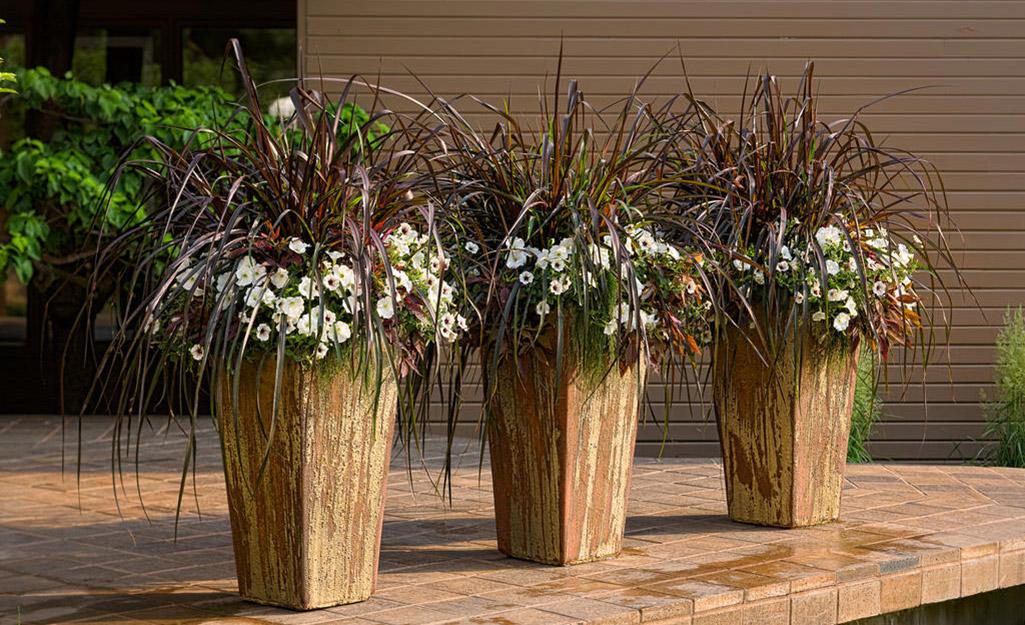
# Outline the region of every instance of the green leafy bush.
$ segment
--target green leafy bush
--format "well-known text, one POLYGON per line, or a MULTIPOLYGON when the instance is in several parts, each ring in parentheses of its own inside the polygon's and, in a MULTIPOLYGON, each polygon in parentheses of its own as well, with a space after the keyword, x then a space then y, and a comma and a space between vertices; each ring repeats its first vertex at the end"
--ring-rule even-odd
POLYGON ((867 450, 866 444, 880 415, 879 401, 877 397, 877 381, 875 375, 875 363, 873 351, 867 344, 862 343, 856 379, 851 429, 848 445, 847 462, 863 463, 872 461, 872 457, 867 450))
POLYGON ((987 460, 995 465, 1013 467, 1025 467, 1025 318, 1020 308, 1008 311, 1005 317, 1005 324, 997 338, 997 354, 995 366, 995 395, 987 399, 986 405, 989 416, 989 424, 984 435, 998 440, 989 451, 987 460))
POLYGON ((0 276, 12 265, 19 279, 27 283, 41 266, 58 271, 69 271, 77 259, 77 253, 93 247, 106 236, 138 221, 143 217, 142 195, 143 177, 140 172, 126 170, 115 190, 106 186, 127 150, 134 159, 154 158, 151 148, 136 141, 144 135, 154 136, 166 144, 182 146, 203 136, 194 134, 194 128, 211 126, 215 119, 232 120, 236 108, 218 88, 148 87, 130 84, 91 86, 70 77, 58 78, 42 68, 19 72, 20 92, 13 106, 45 112, 58 118, 52 139, 46 143, 30 138, 21 139, 0 155, 0 204, 9 213, 5 228, 10 239, 0 246, 0 276))

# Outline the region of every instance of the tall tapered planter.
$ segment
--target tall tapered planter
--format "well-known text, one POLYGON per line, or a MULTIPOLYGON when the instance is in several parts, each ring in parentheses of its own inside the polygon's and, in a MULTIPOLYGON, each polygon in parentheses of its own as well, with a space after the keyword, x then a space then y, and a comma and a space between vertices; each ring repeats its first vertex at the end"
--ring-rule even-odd
MULTIPOLYGON (((558 370, 554 352, 536 348, 505 359, 489 376, 495 388, 490 401, 488 431, 499 550, 510 556, 548 564, 565 565, 615 557, 621 550, 639 409, 647 373, 644 358, 625 370, 613 362, 603 366, 587 361, 569 340, 558 370)), ((492 368, 485 355, 485 369, 492 368)))
POLYGON ((274 365, 268 363, 258 376, 256 365, 246 364, 239 370, 237 405, 231 376, 218 381, 217 398, 233 541, 240 596, 248 601, 302 610, 367 600, 375 588, 386 483, 397 404, 397 384, 386 367, 379 391, 375 372, 356 375, 341 365, 303 366, 289 360, 284 366, 276 422, 271 420, 274 391, 274 365), (274 429, 267 455, 268 434, 274 429))
POLYGON ((777 527, 804 527, 838 519, 853 403, 858 354, 857 344, 825 347, 816 339, 808 336, 788 339, 771 354, 759 354, 751 342, 740 333, 726 333, 715 354, 714 400, 723 459, 729 515, 735 521, 777 527))

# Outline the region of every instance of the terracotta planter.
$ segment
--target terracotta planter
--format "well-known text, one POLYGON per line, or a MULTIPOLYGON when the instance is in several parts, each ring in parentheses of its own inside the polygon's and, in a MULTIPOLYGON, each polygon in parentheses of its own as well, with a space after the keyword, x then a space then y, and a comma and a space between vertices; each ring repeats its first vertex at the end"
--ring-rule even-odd
POLYGON ((256 481, 266 448, 271 421, 275 365, 267 363, 257 381, 257 366, 247 363, 240 370, 237 423, 232 414, 232 381, 226 376, 218 382, 218 409, 231 524, 240 595, 244 600, 302 610, 367 600, 373 592, 376 581, 385 490, 397 405, 397 387, 393 376, 385 372, 375 412, 374 394, 376 370, 358 379, 340 366, 303 367, 291 361, 286 363, 280 392, 280 407, 267 463, 260 480, 256 481))
POLYGON ((828 522, 838 518, 853 403, 858 354, 857 345, 825 350, 813 337, 800 341, 795 351, 794 338, 780 346, 774 362, 766 364, 749 341, 735 333, 724 338, 715 355, 714 401, 723 458, 729 516, 736 521, 778 527, 800 527, 828 522))
MULTIPOLYGON (((488 377, 494 381, 494 395, 490 398, 488 432, 499 550, 509 556, 549 564, 564 565, 615 557, 620 553, 625 525, 627 499, 640 404, 647 372, 643 361, 622 372, 617 364, 597 375, 588 374, 596 367, 584 367, 579 351, 567 345, 558 382, 554 355, 539 349, 520 354, 516 361, 508 357, 488 377)), ((492 368, 485 355, 485 369, 492 368)))

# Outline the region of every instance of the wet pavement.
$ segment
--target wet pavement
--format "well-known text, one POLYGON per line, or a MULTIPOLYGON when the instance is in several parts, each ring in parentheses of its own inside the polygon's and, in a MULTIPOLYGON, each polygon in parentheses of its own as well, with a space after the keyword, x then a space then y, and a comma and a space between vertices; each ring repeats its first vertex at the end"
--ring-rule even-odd
POLYGON ((634 468, 624 553, 617 559, 562 568, 512 560, 496 552, 489 470, 478 471, 480 456, 474 443, 460 441, 460 462, 453 475, 451 508, 434 491, 441 441, 428 441, 424 462, 417 455, 410 473, 400 449, 389 482, 378 591, 368 602, 298 614, 238 600, 218 444, 212 428, 204 421, 199 432, 196 463, 181 482, 186 438, 163 418, 131 432, 131 443, 112 451, 110 419, 93 418, 83 421, 81 464, 77 423, 42 417, 0 417, 0 625, 47 623, 242 623, 385 625, 464 623, 506 625, 647 622, 702 625, 714 623, 831 624, 1025 583, 1025 470, 950 465, 882 464, 849 466, 840 522, 807 529, 779 530, 736 524, 726 518, 721 465, 707 459, 637 459, 634 468), (120 457, 121 473, 112 473, 111 462, 120 457), (180 520, 174 524, 180 491, 182 495, 180 520))

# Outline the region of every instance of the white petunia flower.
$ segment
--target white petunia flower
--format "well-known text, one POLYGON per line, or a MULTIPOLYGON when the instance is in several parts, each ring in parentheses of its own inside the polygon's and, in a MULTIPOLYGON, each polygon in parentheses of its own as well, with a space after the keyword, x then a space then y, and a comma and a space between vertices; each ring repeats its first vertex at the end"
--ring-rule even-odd
POLYGON ((457 333, 453 327, 441 326, 443 327, 439 327, 438 332, 442 339, 448 342, 454 342, 458 337, 457 333))
POLYGON ((255 308, 261 303, 263 296, 266 291, 263 287, 254 287, 249 288, 244 299, 245 305, 250 308, 255 308))
POLYGON ((564 284, 560 279, 556 279, 551 281, 549 288, 550 292, 554 295, 558 296, 564 293, 566 289, 564 284))
POLYGON ((345 265, 336 265, 333 269, 332 273, 340 280, 340 285, 345 291, 354 293, 357 292, 355 274, 351 268, 345 265))
POLYGON ((247 286, 255 284, 266 274, 266 268, 261 265, 256 263, 252 258, 247 256, 240 261, 235 271, 236 283, 239 286, 247 286))
POLYGON ((527 262, 529 255, 525 248, 525 241, 521 238, 515 238, 512 244, 511 250, 507 258, 506 264, 508 268, 513 269, 519 268, 527 262))
POLYGON ((616 333, 618 326, 616 320, 611 320, 605 325, 604 330, 604 334, 609 335, 616 333))
POLYGON ((293 237, 288 244, 288 248, 292 251, 296 253, 301 255, 305 254, 309 246, 309 244, 303 241, 297 237, 293 237))
POLYGON ((776 267, 776 271, 783 273, 790 271, 790 264, 786 260, 782 260, 777 263, 776 267))
POLYGON ((380 318, 385 319, 391 319, 395 313, 394 303, 392 297, 388 296, 379 298, 375 307, 380 318))
POLYGON ((887 292, 887 286, 885 282, 881 281, 876 281, 873 286, 873 293, 879 297, 883 297, 887 292))
POLYGON ((449 267, 449 260, 442 255, 437 256, 433 256, 430 261, 430 267, 432 273, 439 274, 449 267))
POLYGON ((839 313, 834 319, 833 326, 837 331, 841 332, 846 331, 849 326, 850 316, 846 313, 839 313))
POLYGON ((325 358, 329 352, 329 348, 328 345, 322 342, 323 343, 319 343, 316 352, 316 356, 317 360, 325 358))
POLYGON ((394 251, 398 256, 403 257, 408 256, 411 250, 407 239, 401 237, 389 236, 386 241, 386 245, 394 251))
POLYGON ((343 253, 335 250, 327 251, 327 256, 332 260, 330 261, 336 262, 341 259, 344 255, 343 253))
POLYGON ((300 281, 298 288, 300 295, 309 300, 316 298, 319 294, 319 289, 316 283, 308 276, 304 276, 300 281))
POLYGON ((566 266, 566 263, 564 259, 560 257, 556 257, 551 259, 550 264, 553 270, 557 272, 561 272, 565 270, 566 266))
POLYGON ((848 298, 844 305, 848 311, 851 317, 857 317, 858 315, 856 303, 853 298, 848 298))
POLYGON ((333 325, 334 340, 339 343, 345 343, 351 336, 351 329, 348 323, 341 321, 336 321, 333 325))
POLYGON ((546 300, 542 300, 536 305, 535 310, 538 315, 542 317, 546 316, 550 312, 551 308, 549 302, 546 300))
POLYGON ((795 303, 799 304, 803 304, 805 300, 805 296, 803 292, 796 292, 794 296, 795 303))
POLYGON ((840 229, 833 225, 831 225, 819 229, 816 233, 815 237, 820 247, 825 247, 828 245, 836 245, 840 243, 840 229))
POLYGON ((264 342, 268 341, 271 336, 271 330, 270 326, 266 323, 261 323, 256 329, 256 337, 259 341, 264 342))
POLYGON ((524 285, 530 285, 534 280, 534 275, 528 271, 524 271, 519 274, 518 280, 524 285))
POLYGON ((824 321, 826 317, 825 313, 821 311, 818 311, 812 314, 812 320, 817 322, 822 321, 824 321))
POLYGON ((305 305, 304 300, 300 297, 289 297, 278 300, 278 310, 288 318, 288 320, 293 322, 298 319, 303 312, 305 305))
POLYGON ((341 281, 339 277, 333 273, 329 273, 324 276, 322 282, 323 286, 330 292, 335 292, 341 285, 341 281))
POLYGON ((479 245, 472 241, 465 242, 464 249, 469 253, 475 255, 480 251, 479 245))
POLYGON ((197 275, 187 270, 177 275, 176 280, 178 283, 184 290, 191 291, 194 287, 197 281, 197 275))
POLYGON ((765 277, 762 271, 758 270, 755 270, 753 276, 754 280, 757 284, 762 285, 765 283, 765 277))
POLYGON ((301 336, 308 336, 317 332, 319 327, 318 315, 315 310, 311 310, 307 313, 302 315, 296 324, 296 329, 301 336))
POLYGON ((190 349, 190 353, 192 357, 195 361, 201 361, 205 355, 205 351, 203 345, 199 344, 194 344, 190 349))
POLYGON ((780 255, 783 259, 788 261, 793 260, 789 247, 783 245, 780 251, 780 255))
POLYGON ((222 293, 224 291, 232 277, 231 273, 225 273, 220 274, 216 278, 216 290, 218 294, 222 293))
POLYGON ((841 270, 839 265, 836 261, 830 260, 826 260, 826 270, 829 275, 836 275, 841 270))
POLYGON ((735 268, 740 271, 746 271, 751 269, 750 265, 739 259, 735 259, 732 261, 735 268))
POLYGON ((828 301, 833 302, 845 300, 848 296, 848 292, 845 290, 829 289, 827 296, 828 301))
POLYGON ((907 265, 912 261, 914 257, 909 251, 905 244, 902 243, 898 245, 898 250, 896 255, 896 259, 898 264, 903 266, 907 265))
POLYGON ((547 250, 535 250, 536 262, 536 266, 541 269, 545 269, 549 266, 550 262, 549 254, 547 250))
POLYGON ((289 278, 289 274, 287 270, 283 268, 278 268, 270 277, 271 284, 276 288, 279 289, 283 288, 287 283, 289 278))

